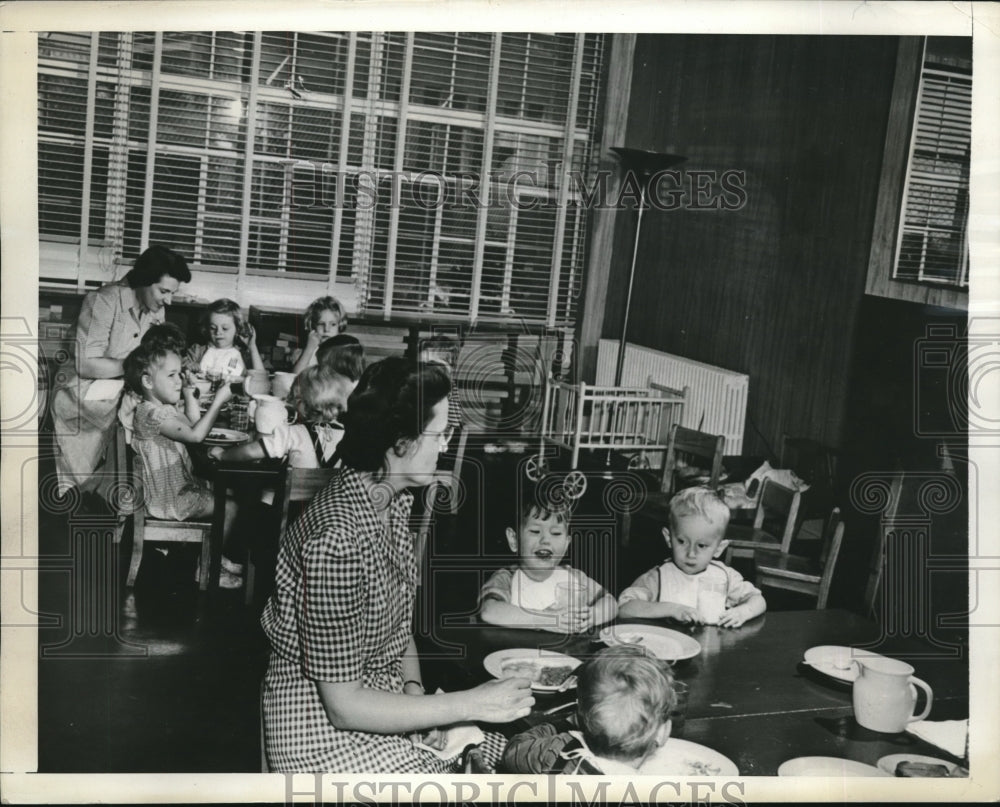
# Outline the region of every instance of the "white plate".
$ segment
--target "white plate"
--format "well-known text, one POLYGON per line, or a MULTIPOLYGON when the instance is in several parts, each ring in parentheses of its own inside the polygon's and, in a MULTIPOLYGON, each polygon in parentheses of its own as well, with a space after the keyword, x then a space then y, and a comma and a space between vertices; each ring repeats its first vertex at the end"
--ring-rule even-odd
POLYGON ((870 659, 883 657, 878 654, 872 653, 861 649, 844 646, 831 646, 825 645, 811 648, 805 652, 804 659, 805 663, 822 673, 838 680, 851 683, 859 676, 859 670, 856 662, 858 658, 870 659))
POLYGON ((666 743, 644 762, 639 771, 642 774, 693 776, 739 776, 738 768, 730 759, 708 747, 678 738, 669 738, 666 743))
POLYGON ((674 661, 692 658, 700 653, 701 647, 697 640, 681 632, 661 627, 626 623, 604 628, 599 635, 600 640, 609 646, 620 644, 636 644, 647 649, 651 653, 658 658, 670 661, 674 661))
POLYGON ((250 436, 244 432, 235 430, 218 428, 213 428, 203 442, 208 445, 235 445, 247 442, 250 436))
POLYGON ((874 766, 842 758, 823 756, 793 758, 781 764, 777 772, 779 776, 792 777, 835 777, 839 778, 854 777, 883 777, 888 776, 885 772, 874 766))
POLYGON ((950 776, 957 766, 955 763, 927 756, 913 754, 901 753, 886 756, 879 759, 877 763, 878 768, 891 776, 895 776, 896 768, 900 762, 913 762, 938 765, 942 765, 946 767, 950 776))
MULTIPOLYGON (((533 648, 513 648, 493 652, 484 659, 484 666, 487 672, 496 678, 513 677, 505 672, 504 667, 517 662, 528 664, 540 671, 543 667, 567 667, 574 671, 582 662, 578 659, 557 652, 533 648)), ((546 686, 532 682, 532 689, 539 691, 555 691, 559 689, 559 685, 546 686)))

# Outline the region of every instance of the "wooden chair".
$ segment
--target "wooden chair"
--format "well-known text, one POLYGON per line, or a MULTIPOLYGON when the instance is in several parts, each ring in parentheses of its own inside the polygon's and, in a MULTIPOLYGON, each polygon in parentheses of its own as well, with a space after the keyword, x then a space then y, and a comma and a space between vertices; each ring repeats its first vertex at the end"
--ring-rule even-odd
MULTIPOLYGON (((312 469, 286 467, 282 480, 274 496, 273 507, 280 507, 280 518, 276 536, 276 545, 285 533, 289 523, 290 505, 294 502, 302 502, 311 500, 327 485, 335 472, 333 468, 320 468, 312 469)), ((252 551, 249 557, 245 582, 245 603, 252 604, 257 573, 257 565, 252 551)), ((272 537, 267 535, 264 540, 272 537)))
POLYGON ((752 527, 748 526, 730 524, 727 528, 725 537, 730 542, 727 551, 727 563, 734 555, 749 556, 757 549, 779 549, 783 553, 787 553, 796 528, 801 497, 800 493, 770 479, 765 479, 761 489, 759 501, 752 527))
POLYGON ((672 494, 680 487, 675 478, 679 462, 683 461, 709 469, 709 478, 706 484, 711 487, 717 486, 722 470, 722 459, 725 440, 724 435, 713 435, 686 428, 675 423, 670 429, 661 485, 661 493, 672 494))
POLYGON ((160 543, 201 543, 201 553, 199 563, 199 588, 206 591, 209 581, 209 571, 211 552, 211 521, 179 521, 151 518, 146 512, 140 475, 136 473, 134 483, 136 487, 138 505, 132 513, 134 522, 132 554, 126 583, 127 587, 133 587, 141 564, 144 547, 147 542, 160 543))
POLYGON ((828 519, 824 531, 819 560, 789 554, 775 550, 757 550, 754 554, 757 585, 773 587, 812 595, 817 597, 816 609, 825 609, 830 588, 845 529, 839 508, 834 507, 828 519))

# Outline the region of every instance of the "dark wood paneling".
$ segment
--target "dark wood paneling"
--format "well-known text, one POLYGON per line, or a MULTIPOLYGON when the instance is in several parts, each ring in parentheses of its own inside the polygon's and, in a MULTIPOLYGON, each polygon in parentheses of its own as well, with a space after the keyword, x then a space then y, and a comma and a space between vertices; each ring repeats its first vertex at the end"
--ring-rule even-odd
MULTIPOLYGON (((651 210, 644 219, 628 340, 748 374, 751 380, 744 453, 769 454, 778 448, 782 431, 837 445, 842 441, 853 335, 864 287, 898 39, 889 37, 722 36, 648 35, 637 39, 627 138, 628 146, 686 154, 685 177, 693 170, 745 172, 746 203, 740 210, 651 210)), ((613 274, 623 281, 610 284, 603 335, 619 336, 635 216, 619 216, 613 274)))

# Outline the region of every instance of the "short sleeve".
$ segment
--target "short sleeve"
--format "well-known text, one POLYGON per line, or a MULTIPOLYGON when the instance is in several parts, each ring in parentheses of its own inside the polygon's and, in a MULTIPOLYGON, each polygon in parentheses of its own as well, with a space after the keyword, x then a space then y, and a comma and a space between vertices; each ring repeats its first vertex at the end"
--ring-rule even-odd
POLYGON ((290 426, 287 424, 278 424, 275 428, 273 433, 260 436, 260 442, 268 456, 268 457, 277 458, 285 457, 289 452, 292 446, 292 435, 290 426))
POLYGON ((364 660, 361 654, 364 635, 364 603, 367 575, 359 548, 343 533, 326 530, 307 539, 302 549, 302 602, 297 625, 303 672, 308 678, 334 682, 362 680, 364 660))
POLYGON ((739 605, 745 602, 754 596, 758 595, 762 596, 762 592, 754 585, 750 582, 744 579, 740 573, 730 567, 724 566, 727 578, 727 607, 731 607, 739 605))
POLYGON ((655 567, 643 574, 621 593, 618 598, 619 607, 632 600, 643 602, 656 602, 659 594, 659 567, 655 567))
POLYGON ((482 587, 480 593, 479 599, 480 605, 488 598, 498 600, 502 602, 510 602, 513 574, 510 569, 500 569, 492 575, 482 587))
POLYGON ((84 299, 77 322, 76 339, 76 350, 77 360, 85 358, 105 358, 110 343, 111 331, 115 316, 114 296, 102 289, 88 294, 84 299))

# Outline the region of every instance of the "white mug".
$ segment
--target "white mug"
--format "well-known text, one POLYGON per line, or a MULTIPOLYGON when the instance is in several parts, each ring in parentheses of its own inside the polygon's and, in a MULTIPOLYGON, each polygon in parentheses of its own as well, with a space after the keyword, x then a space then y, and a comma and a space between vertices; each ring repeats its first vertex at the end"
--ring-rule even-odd
POLYGON ((292 385, 297 375, 289 372, 275 372, 273 376, 271 394, 282 399, 286 399, 290 393, 292 385))

